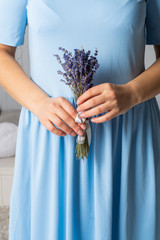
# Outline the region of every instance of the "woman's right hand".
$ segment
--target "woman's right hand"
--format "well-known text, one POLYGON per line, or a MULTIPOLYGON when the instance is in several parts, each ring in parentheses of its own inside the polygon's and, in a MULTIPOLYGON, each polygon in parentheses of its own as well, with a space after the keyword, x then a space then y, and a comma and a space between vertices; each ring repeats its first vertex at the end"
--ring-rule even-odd
POLYGON ((77 112, 69 101, 64 97, 54 97, 52 98, 48 96, 38 103, 35 110, 34 109, 34 114, 38 117, 41 123, 51 132, 59 136, 66 136, 64 135, 69 134, 72 136, 76 136, 76 134, 80 135, 81 137, 83 134, 82 125, 86 127, 86 123, 76 123, 75 120, 76 116, 78 112, 77 112), (56 126, 53 125, 55 124, 56 126))

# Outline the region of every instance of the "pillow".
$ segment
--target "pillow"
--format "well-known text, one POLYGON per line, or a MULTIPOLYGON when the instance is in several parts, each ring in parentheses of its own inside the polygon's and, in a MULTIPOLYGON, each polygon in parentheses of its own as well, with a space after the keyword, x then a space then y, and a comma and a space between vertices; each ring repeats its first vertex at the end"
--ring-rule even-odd
POLYGON ((22 110, 4 110, 6 111, 2 111, 0 114, 0 123, 5 122, 10 122, 16 124, 17 126, 19 122, 20 112, 22 110))
POLYGON ((18 126, 15 124, 8 122, 2 122, 4 123, 0 123, 0 158, 10 157, 15 155, 16 147, 17 134, 18 126))

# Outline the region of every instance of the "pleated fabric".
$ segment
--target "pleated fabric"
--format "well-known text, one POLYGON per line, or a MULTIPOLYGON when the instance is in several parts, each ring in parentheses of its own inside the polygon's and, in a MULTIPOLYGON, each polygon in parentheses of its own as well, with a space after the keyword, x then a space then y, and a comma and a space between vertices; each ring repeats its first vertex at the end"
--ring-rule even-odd
MULTIPOLYGON (((43 126, 35 115, 22 106, 18 131, 14 181, 11 198, 10 225, 10 239, 22 240, 27 240, 32 239, 37 240, 41 239, 92 240, 134 240, 151 239, 158 240, 160 235, 160 147, 160 113, 156 98, 155 97, 129 109, 126 113, 118 116, 108 121, 98 124, 91 122, 91 127, 92 137, 88 159, 83 162, 75 158, 76 137, 68 135, 60 137, 50 132, 43 126)), ((76 100, 73 98, 67 98, 70 103, 76 108, 76 100)))

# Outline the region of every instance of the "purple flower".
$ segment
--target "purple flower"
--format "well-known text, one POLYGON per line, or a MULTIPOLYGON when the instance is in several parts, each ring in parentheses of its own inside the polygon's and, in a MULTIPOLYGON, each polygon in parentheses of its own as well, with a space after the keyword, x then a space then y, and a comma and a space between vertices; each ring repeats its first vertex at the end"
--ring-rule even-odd
POLYGON ((89 49, 86 53, 82 46, 81 49, 74 49, 74 55, 70 52, 65 49, 66 48, 59 47, 59 51, 60 49, 63 53, 63 56, 64 62, 62 63, 61 59, 58 54, 53 54, 57 59, 57 60, 61 65, 64 71, 65 72, 58 70, 57 73, 62 75, 65 78, 60 80, 66 83, 65 84, 69 85, 72 89, 76 98, 77 99, 82 93, 94 85, 92 83, 94 75, 99 67, 98 61, 96 57, 98 55, 98 51, 96 47, 96 49, 93 57, 91 54, 90 56, 91 52, 89 49))

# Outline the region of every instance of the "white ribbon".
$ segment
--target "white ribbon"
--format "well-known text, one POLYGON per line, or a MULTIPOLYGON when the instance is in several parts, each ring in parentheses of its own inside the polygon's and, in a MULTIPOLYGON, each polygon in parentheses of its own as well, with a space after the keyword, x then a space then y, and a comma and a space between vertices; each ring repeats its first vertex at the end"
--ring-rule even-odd
POLYGON ((85 142, 85 138, 87 133, 88 143, 90 147, 91 139, 91 127, 89 121, 89 119, 83 118, 82 118, 78 115, 82 113, 83 112, 78 112, 75 119, 75 122, 80 123, 84 123, 85 121, 86 125, 86 129, 83 130, 84 134, 81 136, 78 135, 76 141, 77 143, 82 144, 85 142))

